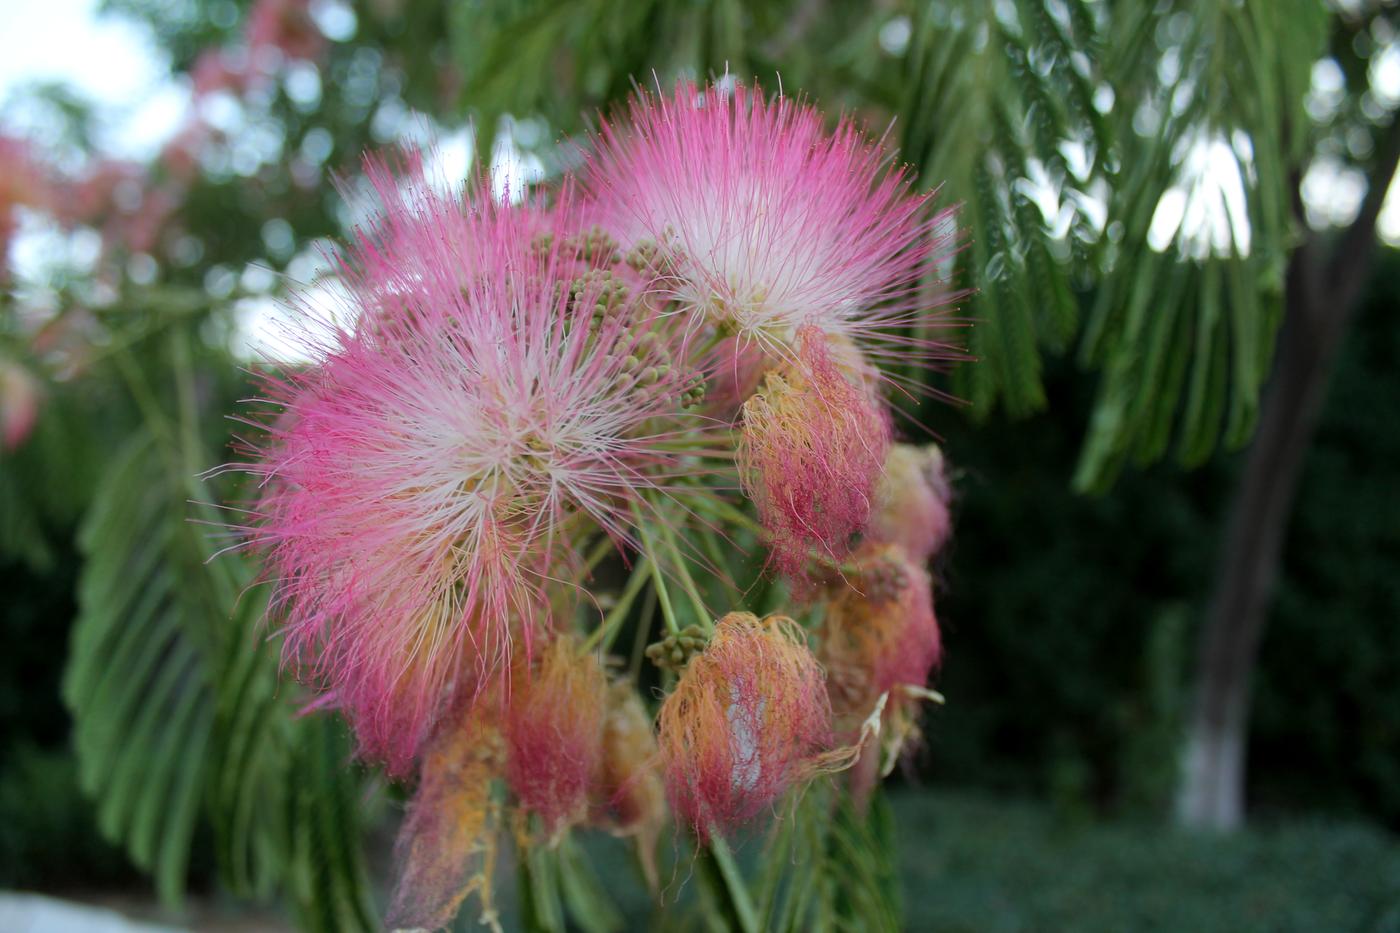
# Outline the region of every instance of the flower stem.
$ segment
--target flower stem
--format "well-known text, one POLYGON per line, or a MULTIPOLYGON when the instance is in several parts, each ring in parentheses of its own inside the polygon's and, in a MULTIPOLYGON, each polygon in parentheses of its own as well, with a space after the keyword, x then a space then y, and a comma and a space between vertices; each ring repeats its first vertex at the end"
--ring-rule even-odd
POLYGON ((639 508, 633 503, 632 511, 637 524, 643 550, 650 566, 654 587, 666 626, 671 634, 679 634, 680 628, 670 599, 669 592, 658 558, 654 542, 639 508))
POLYGON ((616 635, 642 587, 649 577, 651 560, 643 554, 638 560, 616 604, 584 642, 584 650, 591 650, 601 644, 604 651, 610 649, 616 635))

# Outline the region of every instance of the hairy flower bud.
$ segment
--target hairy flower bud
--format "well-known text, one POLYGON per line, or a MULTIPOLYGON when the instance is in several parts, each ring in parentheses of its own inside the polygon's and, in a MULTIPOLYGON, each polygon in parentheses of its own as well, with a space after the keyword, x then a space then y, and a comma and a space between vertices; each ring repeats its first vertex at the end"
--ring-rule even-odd
POLYGON ((600 768, 603 750, 604 722, 608 690, 606 679, 594 655, 582 652, 571 638, 556 638, 542 650, 536 664, 520 664, 507 705, 504 727, 508 755, 506 774, 508 784, 524 809, 538 814, 551 835, 586 816, 589 790, 600 768))
POLYGON ((934 444, 922 447, 896 443, 890 448, 875 496, 876 506, 870 518, 868 536, 874 540, 899 546, 916 561, 924 562, 941 550, 952 532, 949 507, 950 491, 941 450, 934 444))
POLYGON ((755 503, 767 535, 774 566, 782 575, 801 580, 813 549, 825 558, 838 559, 848 552, 851 536, 863 529, 871 509, 875 487, 890 441, 890 421, 869 389, 838 366, 828 342, 819 332, 809 328, 802 332, 799 362, 770 373, 763 387, 745 403, 739 458, 745 491, 755 503))
POLYGON ((492 782, 501 771, 503 752, 494 703, 483 700, 456 715, 442 719, 423 757, 420 781, 395 845, 398 874, 387 917, 389 929, 438 929, 450 925, 466 897, 475 892, 482 901, 482 922, 494 926, 495 918, 491 896, 500 808, 492 793, 492 782))
MULTIPOLYGON (((828 693, 843 740, 858 741, 858 733, 877 715, 886 768, 891 767, 907 744, 917 735, 918 701, 933 695, 924 687, 942 657, 941 635, 934 610, 929 572, 894 545, 866 545, 854 556, 855 569, 826 601, 818 654, 827 673, 828 693)), ((875 778, 875 769, 856 767, 855 789, 859 797, 868 792, 875 778)))
POLYGON ((595 787, 592 822, 618 836, 635 838, 638 855, 648 886, 658 888, 655 848, 666 819, 665 791, 656 767, 658 750, 651 720, 632 684, 617 682, 610 686, 604 730, 601 767, 595 787))
POLYGON ((760 619, 751 614, 735 612, 720 618, 708 647, 689 661, 673 692, 665 700, 658 716, 658 741, 669 801, 676 816, 704 840, 713 830, 729 830, 750 821, 781 798, 790 787, 819 770, 832 742, 831 711, 819 668, 797 623, 781 615, 760 619))

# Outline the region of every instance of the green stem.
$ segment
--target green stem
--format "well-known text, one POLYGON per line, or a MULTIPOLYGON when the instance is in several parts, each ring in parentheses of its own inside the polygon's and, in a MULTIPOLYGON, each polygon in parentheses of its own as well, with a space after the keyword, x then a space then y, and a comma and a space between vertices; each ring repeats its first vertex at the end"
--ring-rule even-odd
POLYGON ((637 683, 639 678, 646 645, 652 631, 657 601, 654 589, 648 589, 642 610, 639 615, 629 667, 632 682, 637 683))
POLYGON ((758 914, 753 904, 740 870, 724 840, 716 835, 712 835, 707 851, 699 854, 703 868, 708 856, 712 860, 720 891, 725 895, 726 904, 737 927, 745 933, 760 933, 760 924, 758 914))
POLYGON ((667 522, 661 522, 662 535, 673 558, 684 589, 689 597, 696 612, 698 625, 709 628, 712 622, 711 615, 697 586, 689 570, 688 561, 681 552, 673 531, 667 522))
POLYGON ((643 550, 650 566, 654 587, 666 625, 671 634, 679 634, 680 628, 670 599, 669 592, 659 561, 655 546, 639 508, 633 503, 632 511, 637 524, 643 550))
POLYGON ((712 516, 728 521, 758 533, 762 532, 762 526, 752 517, 723 499, 718 497, 697 497, 693 506, 698 510, 709 510, 712 516))
POLYGON ((601 644, 604 651, 609 649, 621 625, 642 587, 649 577, 651 561, 647 556, 640 557, 615 605, 584 642, 584 650, 591 650, 601 644))

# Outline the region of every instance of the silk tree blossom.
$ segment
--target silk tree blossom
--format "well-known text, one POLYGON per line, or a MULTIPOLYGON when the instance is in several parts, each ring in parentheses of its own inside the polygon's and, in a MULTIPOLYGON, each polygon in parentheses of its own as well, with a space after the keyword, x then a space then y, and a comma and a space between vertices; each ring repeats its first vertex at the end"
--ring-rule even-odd
POLYGON ((938 446, 933 444, 922 447, 896 443, 890 448, 876 492, 876 504, 870 518, 868 534, 871 539, 897 545, 916 562, 924 562, 942 550, 951 535, 951 518, 949 508, 951 492, 943 456, 938 446))
POLYGON ((925 687, 942 658, 942 641, 933 601, 931 577, 921 563, 898 546, 872 542, 863 546, 851 559, 852 569, 844 580, 834 581, 822 621, 819 657, 827 673, 827 685, 840 734, 845 740, 859 741, 859 734, 873 719, 880 724, 880 743, 866 746, 852 773, 852 788, 858 799, 866 797, 881 773, 887 773, 917 733, 920 701, 938 696, 925 687))
POLYGON ((491 699, 456 711, 443 718, 426 748, 420 779, 395 844, 397 875, 386 918, 388 929, 438 929, 450 926, 466 897, 476 893, 481 903, 481 923, 499 932, 501 928, 493 905, 493 879, 496 857, 496 837, 502 821, 502 809, 491 787, 503 769, 504 749, 498 726, 498 711, 491 699))
POLYGON ((737 611, 720 618, 708 646, 689 661, 676 686, 660 708, 657 729, 661 763, 672 811, 703 840, 716 830, 729 830, 747 823, 776 803, 789 788, 824 768, 832 751, 831 710, 818 664, 807 646, 803 631, 792 619, 774 615, 763 619, 737 611))
POLYGON ((587 815, 590 792, 602 768, 604 729, 608 692, 607 681, 594 655, 583 652, 572 638, 559 637, 541 651, 536 664, 518 663, 517 677, 507 703, 504 728, 508 749, 507 781, 523 808, 540 816, 545 832, 552 837, 587 815))
POLYGON ((890 422, 879 387, 907 382, 907 373, 954 355, 936 336, 946 324, 939 303, 923 285, 953 243, 951 216, 932 211, 928 195, 915 195, 905 174, 848 119, 828 132, 819 111, 805 104, 743 87, 705 89, 681 82, 671 95, 634 98, 627 123, 604 125, 584 181, 602 223, 626 247, 631 261, 655 274, 653 287, 716 352, 718 383, 711 399, 743 406, 740 467, 745 490, 757 504, 776 570, 801 584, 810 556, 839 560, 868 519, 890 436, 890 422))
POLYGON ((763 387, 744 403, 739 460, 745 490, 754 502, 766 532, 773 566, 782 574, 802 584, 814 549, 828 561, 838 560, 847 552, 851 537, 865 526, 890 441, 890 423, 887 413, 873 393, 866 367, 842 366, 824 334, 810 325, 799 333, 796 363, 770 371, 763 387))
POLYGON ((632 540, 634 515, 657 522, 644 493, 687 473, 674 451, 694 446, 694 418, 680 411, 691 377, 684 369, 685 348, 646 296, 592 273, 577 245, 577 213, 566 191, 551 212, 438 193, 422 184, 404 188, 383 165, 369 173, 384 203, 383 219, 351 242, 342 271, 356 324, 322 333, 308 322, 304 337, 317 365, 267 382, 270 405, 252 469, 263 481, 251 529, 274 587, 271 612, 285 620, 287 657, 353 724, 364 756, 386 761, 392 773, 405 773, 439 710, 480 689, 491 673, 508 671, 512 654, 549 625, 550 607, 574 586, 577 537, 599 527, 619 543, 632 540))
POLYGON ((946 254, 954 236, 950 214, 931 211, 929 196, 913 194, 909 178, 847 118, 828 133, 819 110, 788 97, 766 97, 757 87, 703 88, 683 82, 668 96, 639 95, 632 101, 629 122, 604 124, 585 182, 609 228, 624 244, 638 244, 665 273, 671 298, 720 332, 739 336, 741 345, 756 344, 772 357, 789 357, 804 326, 853 342, 871 360, 927 365, 950 357, 948 347, 932 339, 941 315, 919 283, 946 254))

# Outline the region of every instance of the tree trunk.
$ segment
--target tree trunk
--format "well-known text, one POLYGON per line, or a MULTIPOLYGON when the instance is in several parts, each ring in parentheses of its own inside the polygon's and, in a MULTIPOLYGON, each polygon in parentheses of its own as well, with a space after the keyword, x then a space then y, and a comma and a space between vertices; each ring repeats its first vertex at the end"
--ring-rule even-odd
POLYGON ((1183 776, 1177 799, 1178 818, 1184 825, 1221 830, 1237 829, 1244 817, 1245 754, 1252 678, 1258 647, 1270 607, 1282 548, 1304 459, 1314 435, 1339 347, 1354 315, 1375 247, 1375 223, 1400 155, 1399 119, 1386 136, 1371 177, 1371 187, 1353 224, 1343 232, 1325 265, 1318 260, 1322 245, 1314 235, 1291 256, 1286 282, 1285 315, 1276 352, 1276 363, 1264 396, 1259 423, 1233 503, 1215 584, 1199 643, 1194 701, 1188 726, 1183 776))

